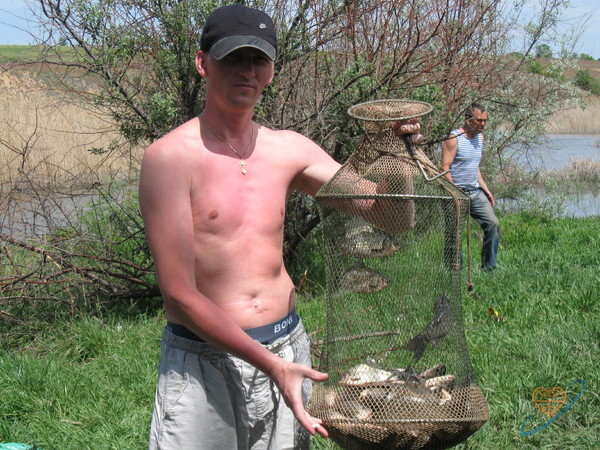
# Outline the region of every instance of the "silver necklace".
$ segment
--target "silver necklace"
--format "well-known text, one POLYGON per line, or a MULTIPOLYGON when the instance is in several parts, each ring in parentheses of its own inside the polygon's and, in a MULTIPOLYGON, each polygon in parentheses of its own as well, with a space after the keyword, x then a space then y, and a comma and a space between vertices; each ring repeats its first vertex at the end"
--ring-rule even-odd
POLYGON ((212 133, 214 136, 226 144, 240 159, 239 165, 241 166, 241 171, 244 176, 247 172, 246 168, 247 164, 244 158, 250 147, 253 141, 254 135, 254 127, 252 123, 252 131, 251 138, 248 144, 245 149, 241 154, 224 138, 220 135, 213 129, 204 117, 204 121, 207 127, 212 133))

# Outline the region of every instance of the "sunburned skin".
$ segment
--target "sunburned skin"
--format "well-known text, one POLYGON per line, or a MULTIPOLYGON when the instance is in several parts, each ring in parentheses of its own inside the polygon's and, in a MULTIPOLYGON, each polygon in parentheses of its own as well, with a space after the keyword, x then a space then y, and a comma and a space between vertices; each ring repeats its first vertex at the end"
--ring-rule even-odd
MULTIPOLYGON (((190 192, 195 252, 195 278, 197 289, 227 313, 243 329, 256 327, 281 319, 294 308, 294 285, 283 264, 282 251, 286 201, 296 180, 312 159, 321 158, 332 175, 340 167, 321 151, 309 140, 293 132, 272 130, 256 125, 256 143, 246 155, 247 173, 242 175, 238 165, 239 158, 205 129, 197 135, 194 147, 186 150, 180 146, 181 157, 186 159, 179 166, 190 180, 190 192), (272 146, 270 142, 286 142, 290 145, 272 146)), ((182 322, 175 311, 166 303, 167 320, 176 323, 182 322)), ((179 146, 189 141, 177 139, 179 146)))

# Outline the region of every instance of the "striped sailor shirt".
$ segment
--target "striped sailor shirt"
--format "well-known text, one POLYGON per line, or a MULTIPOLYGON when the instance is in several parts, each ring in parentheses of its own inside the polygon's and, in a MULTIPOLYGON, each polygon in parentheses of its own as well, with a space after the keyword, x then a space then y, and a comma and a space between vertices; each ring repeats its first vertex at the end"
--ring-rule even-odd
POLYGON ((450 167, 450 171, 454 184, 466 190, 474 190, 479 188, 478 177, 478 171, 480 162, 482 157, 483 135, 480 133, 472 138, 468 138, 466 134, 463 134, 463 129, 456 129, 451 132, 452 135, 457 136, 458 146, 456 155, 450 167))

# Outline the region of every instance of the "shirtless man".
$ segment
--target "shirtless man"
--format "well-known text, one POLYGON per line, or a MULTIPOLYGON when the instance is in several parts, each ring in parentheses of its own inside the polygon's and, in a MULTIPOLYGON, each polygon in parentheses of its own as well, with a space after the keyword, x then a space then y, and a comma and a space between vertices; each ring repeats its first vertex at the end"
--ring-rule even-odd
MULTIPOLYGON (((312 195, 338 171, 340 165, 311 140, 292 131, 274 131, 252 121, 255 106, 264 88, 273 80, 277 40, 271 19, 261 12, 236 4, 217 9, 206 21, 196 62, 197 70, 206 82, 206 104, 202 113, 153 143, 145 152, 140 181, 140 205, 163 299, 168 323, 164 331, 158 384, 150 438, 150 448, 177 449, 307 448, 309 434, 328 435, 320 419, 311 416, 304 408, 311 387, 307 379, 324 382, 328 375, 310 368, 309 342, 301 322, 294 309, 294 285, 284 267, 282 256, 283 232, 286 201, 296 188, 312 195)), ((419 123, 395 123, 397 134, 419 133, 419 123)))

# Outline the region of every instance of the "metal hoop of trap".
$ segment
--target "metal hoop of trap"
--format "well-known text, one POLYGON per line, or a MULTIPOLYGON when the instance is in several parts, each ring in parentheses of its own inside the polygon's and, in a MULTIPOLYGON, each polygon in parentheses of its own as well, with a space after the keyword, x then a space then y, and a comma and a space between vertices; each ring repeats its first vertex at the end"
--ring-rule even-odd
MULTIPOLYGON (((432 105, 425 102, 403 99, 383 99, 360 103, 352 106, 348 110, 348 114, 355 119, 373 123, 389 122, 396 121, 404 121, 420 117, 430 113, 433 109, 432 105)), ((404 135, 402 138, 410 155, 414 160, 424 178, 429 182, 433 181, 445 175, 448 171, 438 173, 432 176, 428 176, 422 163, 417 156, 416 150, 409 135, 404 135)))
POLYGON ((347 111, 350 116, 356 119, 373 122, 397 121, 417 118, 428 114, 433 111, 433 106, 428 103, 419 101, 403 99, 380 99, 361 103, 351 106, 347 111))

